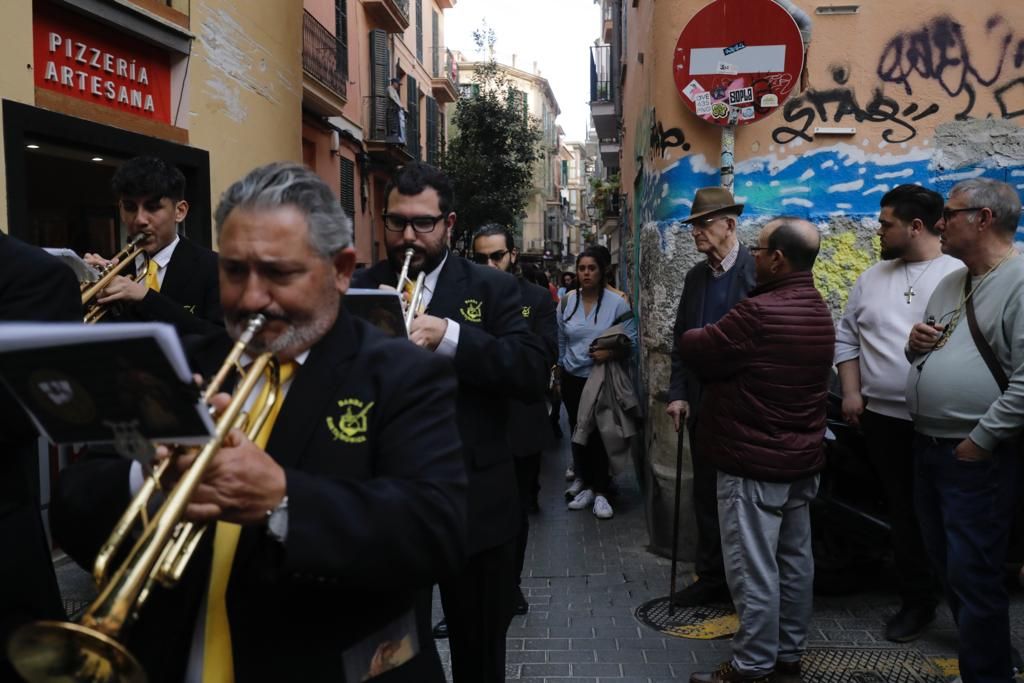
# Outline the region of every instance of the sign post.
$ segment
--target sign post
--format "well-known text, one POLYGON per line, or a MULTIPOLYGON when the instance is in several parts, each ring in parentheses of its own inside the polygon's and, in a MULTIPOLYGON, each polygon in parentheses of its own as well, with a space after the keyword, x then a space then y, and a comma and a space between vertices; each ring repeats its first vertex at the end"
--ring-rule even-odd
POLYGON ((685 105, 697 116, 710 123, 722 126, 721 185, 732 190, 735 126, 748 124, 768 116, 778 108, 798 85, 804 57, 803 43, 799 28, 789 12, 772 0, 714 0, 697 12, 685 26, 678 39, 673 58, 673 75, 676 89, 685 105))

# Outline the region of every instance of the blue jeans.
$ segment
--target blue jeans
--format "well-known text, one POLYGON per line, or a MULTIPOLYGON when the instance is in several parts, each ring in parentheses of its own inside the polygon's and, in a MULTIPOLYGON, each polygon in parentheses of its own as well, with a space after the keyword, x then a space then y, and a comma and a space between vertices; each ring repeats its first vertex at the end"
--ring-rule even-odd
POLYGON ((959 666, 964 683, 1007 682, 1011 680, 1011 651, 1008 596, 1003 581, 1003 570, 1016 497, 1019 489, 1021 470, 1020 456, 1015 445, 1000 445, 986 461, 962 462, 952 454, 959 440, 935 439, 918 434, 915 438, 915 505, 926 549, 944 585, 948 601, 959 630, 959 666))

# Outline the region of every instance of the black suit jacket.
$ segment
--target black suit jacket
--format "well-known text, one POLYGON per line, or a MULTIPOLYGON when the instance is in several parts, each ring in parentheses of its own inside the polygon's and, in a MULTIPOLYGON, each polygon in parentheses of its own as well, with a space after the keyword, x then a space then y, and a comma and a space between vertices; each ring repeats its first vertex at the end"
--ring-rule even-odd
MULTIPOLYGON (((544 399, 528 402, 514 400, 510 402, 510 415, 508 432, 510 447, 517 458, 540 452, 554 442, 554 436, 550 428, 546 403, 544 399)), ((558 350, 557 325, 554 302, 549 291, 520 277, 518 281, 522 300, 521 304, 523 316, 528 322, 531 332, 543 341, 546 354, 546 363, 549 368, 556 363, 558 350)), ((544 389, 547 390, 548 378, 545 378, 544 389)))
MULTIPOLYGON (((684 365, 678 347, 679 339, 686 330, 701 327, 704 310, 705 293, 708 281, 712 277, 710 267, 706 261, 702 261, 691 268, 686 274, 673 330, 670 385, 668 401, 685 400, 690 404, 689 424, 695 424, 702 393, 702 385, 695 373, 684 365)), ((740 245, 734 268, 736 272, 727 295, 729 309, 743 299, 756 283, 753 257, 744 246, 740 245)))
MULTIPOLYGON (((419 627, 409 635, 421 651, 412 661, 373 681, 445 681, 430 633, 429 586, 461 568, 466 552, 466 478, 455 421, 455 380, 450 363, 399 339, 392 339, 343 311, 334 327, 314 348, 295 376, 265 449, 286 469, 289 512, 287 539, 283 545, 268 536, 264 525, 244 527, 236 552, 227 597, 237 681, 360 681, 366 670, 345 678, 346 659, 358 646, 372 654, 381 641, 373 635, 407 616, 419 627)), ((55 532, 75 559, 87 566, 128 500, 128 463, 117 458, 95 457, 68 467, 60 479, 53 514, 55 532)), ((211 545, 208 537, 180 585, 172 590, 157 589, 130 634, 128 647, 143 660, 152 681, 181 681, 200 601, 207 584, 211 545)), ((208 360, 198 368, 210 371, 208 360)))
MULTIPOLYGON (((35 619, 65 619, 64 612, 40 512, 36 429, 0 382, 0 534, 0 546, 6 549, 7 559, 0 562, 0 681, 12 678, 14 673, 6 668, 6 641, 11 631, 20 624, 35 619)), ((78 283, 72 269, 42 250, 0 233, 0 322, 19 321, 82 321, 82 310, 78 283)))
MULTIPOLYGON (((492 268, 477 265, 449 253, 426 311, 430 315, 455 320, 460 326, 460 335, 454 363, 459 383, 457 410, 459 427, 469 479, 469 531, 470 553, 476 553, 499 545, 517 536, 520 522, 517 487, 512 453, 507 439, 509 398, 531 401, 542 398, 549 367, 542 341, 531 333, 522 313, 519 290, 515 278, 492 268)), ((368 269, 357 271, 352 287, 375 288, 382 284, 394 286, 398 278, 387 260, 368 269)))
POLYGON ((165 276, 159 292, 149 290, 143 299, 130 305, 125 312, 116 319, 123 321, 159 321, 173 324, 180 335, 212 333, 224 325, 219 290, 218 258, 216 253, 181 236, 167 267, 165 276))

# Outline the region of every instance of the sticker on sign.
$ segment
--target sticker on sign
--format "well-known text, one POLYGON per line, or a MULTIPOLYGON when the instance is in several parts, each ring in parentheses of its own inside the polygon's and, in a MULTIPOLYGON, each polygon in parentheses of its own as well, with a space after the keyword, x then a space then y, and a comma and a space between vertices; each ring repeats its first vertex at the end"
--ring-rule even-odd
POLYGON ((730 63, 723 62, 719 62, 716 69, 715 73, 719 74, 730 75, 736 75, 739 73, 737 67, 730 63))
MULTIPOLYGON (((733 73, 772 73, 785 71, 786 45, 774 45, 747 46, 742 50, 731 55, 729 65, 736 69, 733 73)), ((712 75, 726 72, 720 71, 720 66, 725 63, 719 61, 726 47, 711 47, 709 48, 694 48, 690 50, 690 62, 689 71, 690 75, 712 75)))
POLYGON ((693 98, 696 108, 696 115, 702 117, 710 115, 712 112, 712 98, 711 93, 704 92, 698 94, 693 98))
POLYGON ((753 87, 747 87, 728 91, 729 103, 732 106, 744 104, 753 103, 754 99, 753 91, 753 87))
POLYGON ((704 91, 703 87, 696 80, 692 80, 682 91, 685 96, 693 102, 696 96, 704 91))

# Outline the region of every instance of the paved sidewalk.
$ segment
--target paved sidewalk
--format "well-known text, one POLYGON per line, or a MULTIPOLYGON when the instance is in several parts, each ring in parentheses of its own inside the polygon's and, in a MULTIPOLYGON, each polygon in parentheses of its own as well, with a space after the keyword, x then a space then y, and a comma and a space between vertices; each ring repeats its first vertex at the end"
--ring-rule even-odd
MULTIPOLYGON (((662 681, 686 681, 693 671, 710 670, 729 657, 729 640, 698 640, 667 637, 635 620, 635 609, 649 600, 667 596, 670 562, 645 550, 648 539, 642 498, 631 474, 619 480, 620 493, 614 502, 615 518, 600 522, 588 511, 568 511, 563 497, 569 442, 567 435, 543 459, 541 478, 540 514, 531 516, 531 532, 522 585, 531 607, 529 615, 515 618, 508 634, 507 679, 538 683, 656 683, 662 681)), ((837 652, 836 648, 880 648, 882 657, 904 657, 920 651, 938 670, 955 666, 956 636, 948 610, 940 606, 939 617, 924 639, 903 647, 885 641, 882 635, 884 620, 898 609, 898 598, 881 590, 836 598, 816 598, 810 648, 831 648, 825 655, 837 652)), ((1020 649, 1024 635, 1024 598, 1019 593, 1013 597, 1014 640, 1020 649)), ((690 581, 692 565, 679 564, 680 585, 690 581)), ((907 675, 889 680, 921 681, 908 669, 907 675)), ((438 641, 447 665, 447 641, 438 641)), ((441 615, 435 590, 435 616, 441 615)), ((862 680, 881 683, 877 677, 870 676, 862 680)), ((830 680, 850 680, 847 674, 830 680)))

